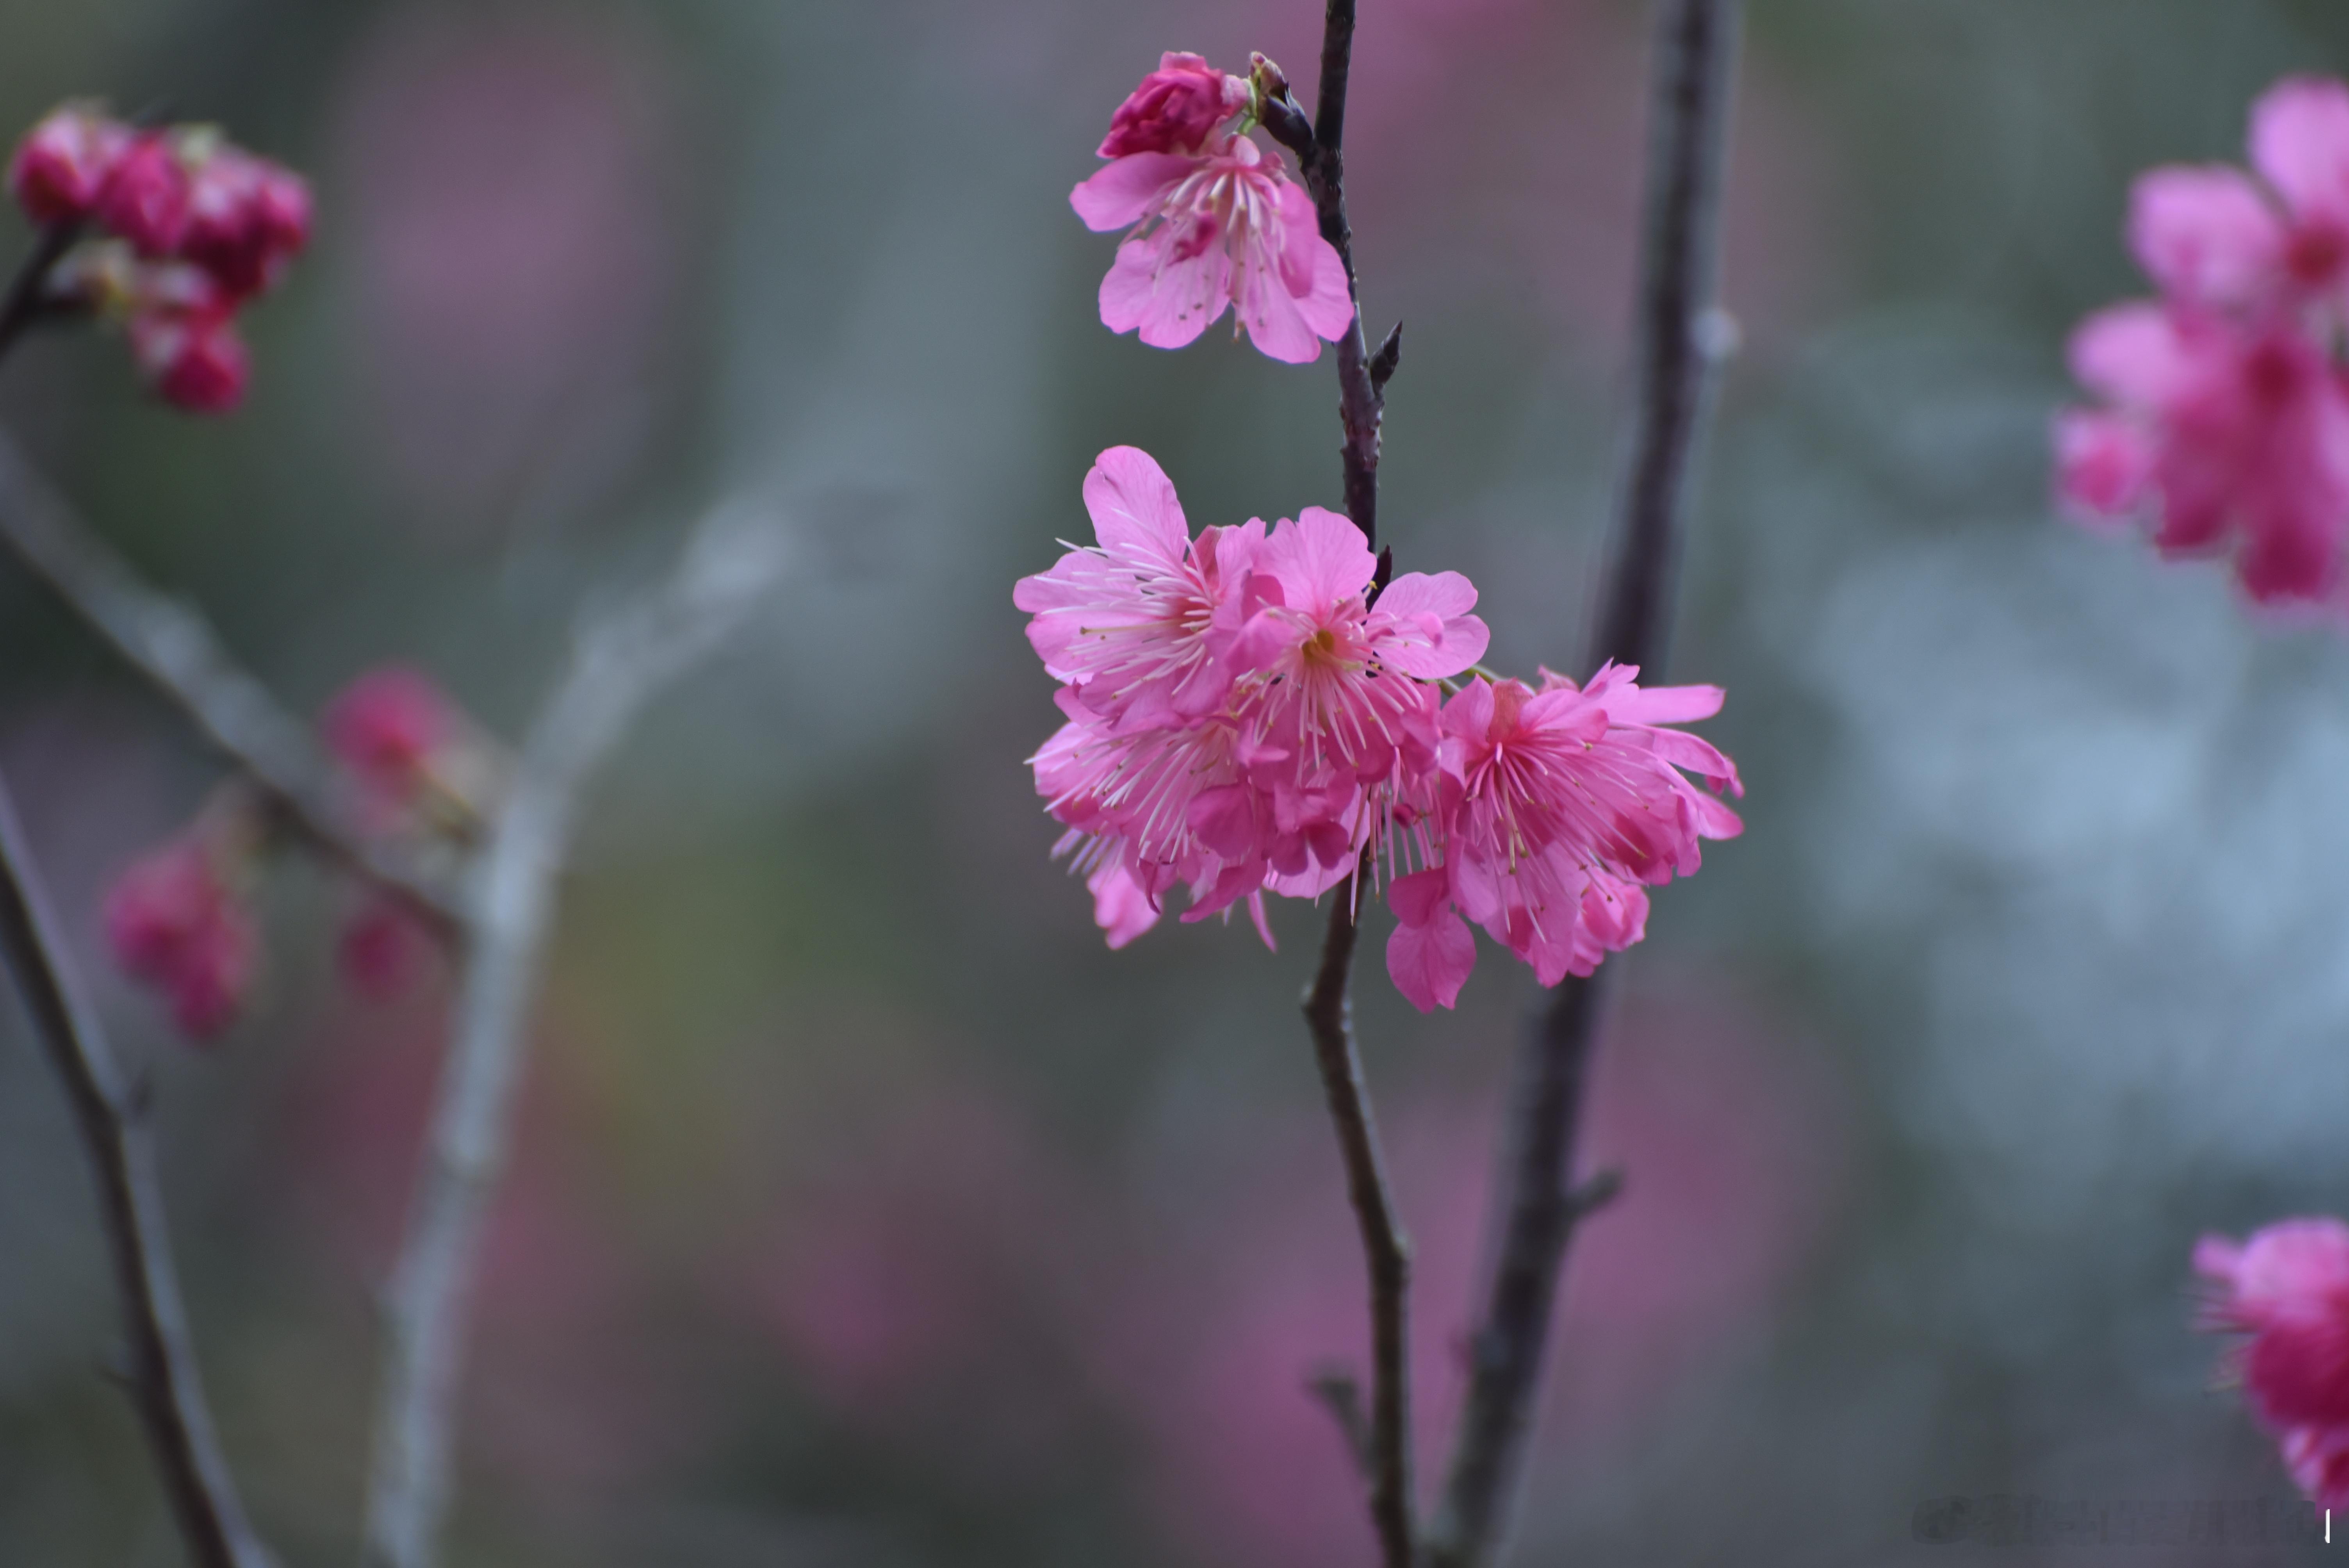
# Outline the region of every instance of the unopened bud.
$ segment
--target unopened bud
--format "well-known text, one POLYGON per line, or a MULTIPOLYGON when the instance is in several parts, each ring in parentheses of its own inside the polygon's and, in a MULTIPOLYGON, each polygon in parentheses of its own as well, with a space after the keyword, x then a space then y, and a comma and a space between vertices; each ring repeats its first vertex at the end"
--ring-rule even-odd
POLYGON ((241 401, 249 377, 249 356, 230 315, 221 311, 187 311, 166 307, 141 311, 131 317, 129 327, 132 350, 151 387, 167 401, 191 412, 212 414, 229 412, 241 401))
POLYGON ((140 134, 121 154, 96 202, 96 216, 110 231, 130 243, 141 255, 166 257, 178 251, 188 227, 191 182, 188 171, 170 136, 161 131, 140 134))
POLYGON ((88 218, 130 139, 131 132, 88 105, 68 104, 52 112, 26 133, 10 160, 7 174, 9 191, 31 222, 45 226, 88 218))

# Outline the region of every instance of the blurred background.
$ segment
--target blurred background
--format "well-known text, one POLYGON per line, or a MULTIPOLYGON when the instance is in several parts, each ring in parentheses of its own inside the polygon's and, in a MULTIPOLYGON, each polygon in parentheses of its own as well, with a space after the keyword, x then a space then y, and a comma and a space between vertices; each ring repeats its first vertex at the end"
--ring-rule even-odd
MULTIPOLYGON (((696 515, 731 495, 776 511, 809 545, 771 614, 658 707, 595 789, 551 952, 515 1167, 497 1210, 466 1393, 453 1564, 1332 1566, 1370 1559, 1348 1461, 1304 1379, 1366 1356, 1361 1269, 1296 1000, 1317 916, 1277 910, 1277 956, 1241 927, 1167 925, 1110 954, 1021 766, 1058 721, 1009 592, 1086 528, 1078 484, 1100 448, 1137 443, 1164 462, 1195 525, 1338 503, 1332 371, 1279 366, 1219 334, 1173 356, 1106 333, 1092 301, 1112 248, 1068 211, 1111 108, 1167 46, 1236 65, 1261 47, 1309 82, 1319 24, 1311 0, 1106 8, 1063 0, 434 5, 237 0, 4 0, 0 127, 80 94, 205 119, 314 178, 318 234, 289 286, 250 313, 255 383, 234 418, 190 420, 143 397, 119 345, 86 331, 42 335, 0 371, 0 419, 143 570, 202 603, 236 651, 305 712, 371 664, 412 661, 510 738, 548 686, 576 606, 658 569, 696 515)), ((2349 65, 2349 13, 2319 0, 1762 0, 1752 8, 1731 178, 1726 294, 1743 326, 1689 547, 1672 676, 1730 688, 1710 734, 1744 767, 1748 832, 1661 897, 1601 1055, 1591 1142, 1629 1181, 1574 1255, 1518 1561, 1907 1563, 1916 1505, 1949 1494, 2185 1500, 2292 1495, 2189 1319, 2193 1236, 2349 1204, 2348 648, 2335 633, 2261 624, 2224 577, 2051 519, 2044 434, 2073 320, 2141 286, 2118 237, 2129 176, 2154 161, 2238 158, 2247 103, 2275 75, 2349 65)), ((124 1052, 152 1074, 177 1239, 223 1435, 261 1525, 295 1566, 353 1557, 375 1321, 444 1025, 445 971, 369 1005, 335 981, 331 936, 355 890, 292 857, 266 884, 267 971, 243 1022, 196 1051, 104 959, 96 908, 109 878, 185 820, 220 774, 186 729, 13 565, 0 561, 0 754, 124 1052)), ((1368 0, 1361 22, 1348 163, 1368 315, 1409 325, 1389 403, 1383 522, 1402 568, 1470 573, 1506 668, 1571 659, 1592 594, 1613 460, 1642 133, 1645 7, 1609 0, 1368 0)), ((0 1010, 0 1563, 171 1564, 180 1551, 108 1360, 116 1310, 63 1101, 12 1006, 0 1010)), ((1482 1236, 1497 1095, 1533 982, 1489 944, 1457 1012, 1423 1019, 1369 965, 1358 1016, 1421 1263, 1416 1324, 1423 1470, 1439 1472, 1482 1236)))

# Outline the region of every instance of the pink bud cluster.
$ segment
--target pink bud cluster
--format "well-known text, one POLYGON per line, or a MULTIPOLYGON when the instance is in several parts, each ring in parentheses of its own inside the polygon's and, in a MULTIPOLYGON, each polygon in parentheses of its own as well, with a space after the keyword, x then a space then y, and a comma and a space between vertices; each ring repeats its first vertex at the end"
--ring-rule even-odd
POLYGON ((86 245, 62 265, 57 278, 81 304, 124 320, 135 358, 150 384, 164 398, 192 412, 223 412, 240 401, 249 376, 248 356, 235 325, 242 305, 277 284, 307 241, 311 222, 310 192, 299 175, 234 146, 208 126, 134 129, 88 105, 67 104, 27 131, 8 163, 8 188, 29 220, 43 226, 90 224, 109 238, 86 245))
POLYGON ((2158 298, 2123 303, 2087 318, 2073 335, 2068 353, 2074 375, 2100 402, 2061 411, 2055 421, 2058 495, 2069 511, 2088 521, 2145 518, 2166 555, 2230 554, 2244 588, 2260 602, 2349 606, 2343 556, 2349 542, 2349 377, 2339 346, 2349 320, 2349 87, 2333 80, 2292 77, 2270 88, 2250 115, 2250 170, 2224 165, 2159 167, 2139 177, 2133 191, 2127 232, 2133 253, 2158 289, 2158 298))
POLYGON ((2285 1463, 2304 1492, 2322 1508, 2349 1510, 2349 1224, 2332 1217, 2285 1220, 2262 1228, 2242 1242, 2206 1235, 2194 1249, 2194 1267, 2217 1289, 2204 1316, 2205 1328, 2249 1336, 2234 1360, 2248 1398, 2260 1418, 2278 1436, 2285 1463))
POLYGON ((1248 135, 1256 93, 1248 80, 1215 70, 1199 56, 1169 52, 1116 110, 1097 154, 1111 162, 1071 191, 1071 205, 1089 229, 1101 232, 1129 231, 1098 294, 1102 321, 1114 332, 1135 331, 1143 344, 1174 349, 1194 342, 1230 307, 1257 349, 1278 361, 1309 363, 1350 328, 1355 313, 1342 260, 1320 233, 1311 198, 1248 135))
POLYGON ((1103 451, 1083 484, 1097 537, 1014 590, 1067 723, 1030 759, 1049 812, 1069 829, 1057 848, 1087 874, 1097 919, 1116 948, 1154 926, 1171 891, 1185 892, 1189 922, 1246 903, 1268 944, 1265 893, 1315 899, 1369 863, 1386 873, 1398 925, 1387 948, 1390 975, 1421 1010, 1452 1006, 1474 965, 1473 921, 1551 983, 1640 939, 1650 887, 1697 868, 1700 839, 1733 836, 1739 819, 1678 771, 1689 767, 1718 788, 1738 789, 1734 768, 1712 746, 1669 727, 1716 712, 1722 693, 1705 686, 1640 689, 1633 670, 1607 666, 1586 687, 1544 671, 1538 689, 1475 669, 1489 643, 1473 584, 1459 573, 1408 573, 1387 582, 1359 531, 1342 516, 1309 506, 1295 518, 1189 531, 1171 482, 1152 458, 1132 447, 1103 451))
MULTIPOLYGON (((129 866, 110 888, 105 908, 106 935, 117 962, 129 976, 163 994, 178 1026, 192 1038, 209 1039, 224 1030, 240 1011, 257 971, 262 944, 246 892, 257 879, 265 826, 249 797, 237 789, 220 797, 180 836, 129 866)), ((425 676, 403 666, 385 666, 359 676, 329 703, 321 723, 328 751, 360 799, 362 820, 376 834, 406 832, 447 757, 464 744, 456 709, 425 676)), ((383 999, 402 990, 421 965, 424 938, 412 915, 387 893, 365 893, 343 929, 338 944, 338 961, 347 982, 363 996, 383 999)))

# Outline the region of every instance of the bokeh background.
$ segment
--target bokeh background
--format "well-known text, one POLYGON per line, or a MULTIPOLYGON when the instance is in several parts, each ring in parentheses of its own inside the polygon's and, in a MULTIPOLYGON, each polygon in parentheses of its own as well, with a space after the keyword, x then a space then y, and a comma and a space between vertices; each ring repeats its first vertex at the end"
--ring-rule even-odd
MULTIPOLYGON (((144 570, 203 603, 238 652, 305 710, 372 663, 412 660, 509 737, 545 690, 576 606, 657 569, 695 515, 733 495, 774 511, 808 546, 771 614, 652 715, 595 790, 551 954, 520 1139, 480 1302, 450 1560, 460 1565, 1340 1565, 1367 1561, 1371 1537, 1309 1373, 1364 1357, 1361 1266, 1295 1000, 1315 937, 1311 911, 1278 911, 1276 956, 1240 927, 1174 925, 1108 954, 1020 766, 1057 721, 1009 593, 1086 527, 1077 486, 1097 449, 1138 443, 1166 464, 1196 524, 1337 502, 1333 379, 1210 337, 1176 356, 1109 335, 1092 307, 1111 249, 1067 210, 1109 110, 1164 47, 1274 55, 1307 81, 1319 25, 1311 0, 407 5, 269 0, 8 0, 0 9, 0 126, 77 94, 206 118, 314 176, 321 215, 314 253, 249 319, 258 371, 244 411, 202 423, 143 399, 118 345, 84 332, 36 340, 0 371, 0 418, 144 570)), ((1757 0, 1733 152, 1726 294, 1743 326, 1689 547, 1672 676, 1730 688, 1713 736, 1745 768, 1747 833, 1660 898, 1599 1063, 1592 1140, 1630 1182, 1575 1253, 1519 1560, 1861 1564, 1914 1560, 1913 1510, 1946 1494, 2190 1500, 2291 1493, 2194 1333, 2186 1253, 2197 1233, 2349 1205, 2349 648, 2336 631, 2263 624, 2222 576, 2051 519, 2044 436, 2072 320, 2139 286, 2118 239, 2128 177, 2149 162, 2235 157, 2248 100, 2279 73, 2349 67, 2349 13, 2323 0, 1757 0)), ((380 1284, 443 1031, 445 972, 369 1006, 336 984, 330 936, 354 890, 297 860, 269 882, 267 978, 245 1022, 200 1053, 103 962, 95 908, 108 878, 185 819, 220 774, 182 727, 11 564, 0 562, 0 753, 124 1049, 152 1075, 178 1241, 223 1433, 261 1524, 295 1566, 352 1558, 380 1284)), ((1348 153, 1372 325, 1409 323, 1390 403, 1382 521, 1405 568, 1469 572, 1506 665, 1568 661, 1580 645, 1613 465, 1641 140, 1644 7, 1609 0, 1365 0, 1348 153)), ((83 1170, 54 1085, 10 1007, 0 1017, 0 1563, 170 1564, 179 1551, 108 1363, 113 1312, 83 1170)), ((1438 1470, 1482 1237, 1496 1104, 1532 980, 1488 946, 1457 1012, 1421 1018, 1369 967, 1359 1018, 1415 1239, 1422 1466, 1438 1470)), ((2282 1547, 2136 1561, 2300 1561, 2282 1547)))

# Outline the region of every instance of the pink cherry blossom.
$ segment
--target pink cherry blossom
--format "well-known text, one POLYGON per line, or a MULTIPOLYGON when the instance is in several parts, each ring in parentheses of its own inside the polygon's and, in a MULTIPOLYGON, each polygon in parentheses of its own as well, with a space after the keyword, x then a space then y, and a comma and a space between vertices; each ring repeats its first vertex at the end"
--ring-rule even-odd
POLYGON ((108 230, 131 244, 142 256, 160 258, 175 255, 188 232, 191 175, 169 132, 150 131, 139 134, 119 156, 98 200, 96 215, 108 230))
POLYGON ((1113 113, 1111 129, 1096 151, 1101 158, 1116 159, 1141 152, 1196 152, 1222 128, 1250 106, 1250 88, 1246 80, 1213 69, 1201 56, 1170 51, 1163 56, 1160 68, 1147 75, 1113 113))
POLYGON ((2116 306, 2089 318, 2073 336, 2069 354, 2075 377, 2108 401, 2108 411, 2060 416, 2058 487, 2068 510, 2095 518, 2149 514, 2157 546, 2168 554, 2232 552, 2245 589, 2260 601, 2323 601, 2342 588, 2342 551, 2349 537, 2349 385, 2318 344, 2287 323, 2251 327, 2211 314, 2144 302, 2116 306))
POLYGON ((376 801, 390 807, 406 806, 424 788, 432 757, 449 738, 453 727, 452 706, 429 677, 410 666, 383 665, 357 676, 328 704, 321 724, 328 748, 376 801))
POLYGON ((211 274, 230 297, 241 299, 262 292, 281 281, 294 256, 307 243, 312 206, 306 183, 291 170, 228 145, 213 150, 195 170, 190 186, 188 221, 180 253, 211 274))
POLYGON ((1102 232, 1130 230, 1100 288, 1099 304, 1103 324, 1117 333, 1137 330, 1143 344, 1170 348, 1188 346, 1231 306, 1257 348, 1274 359, 1302 364, 1318 359, 1321 340, 1335 340, 1350 328, 1355 313, 1342 260, 1319 232, 1312 200, 1247 138, 1236 135, 1196 153, 1139 150, 1118 158, 1071 191, 1071 205, 1089 228, 1102 232))
POLYGON ((7 187, 30 222, 42 226, 88 218, 132 136, 129 129, 84 105, 68 104, 52 112, 27 131, 8 162, 7 187))
POLYGON ((193 836, 170 844, 132 863, 109 888, 104 909, 105 934, 119 965, 134 978, 165 994, 180 1029, 197 1040, 215 1037, 232 1021, 250 984, 259 944, 248 911, 223 880, 212 849, 193 836))
POLYGON ((1441 775, 1433 809, 1412 830, 1430 866, 1393 882, 1389 898, 1399 922, 1388 952, 1391 977, 1422 1011, 1453 1004, 1475 961, 1463 915, 1534 966, 1542 984, 1592 972, 1606 954, 1642 937, 1648 904, 1645 887, 1698 869, 1701 839, 1734 837, 1743 828, 1734 813, 1682 775, 1694 769, 1714 788, 1743 792, 1733 764, 1713 747, 1670 726, 1710 717, 1723 700, 1717 686, 1639 688, 1634 668, 1608 665, 1584 687, 1547 671, 1539 692, 1514 680, 1474 679, 1444 706, 1441 775))
POLYGON ((1072 548, 1047 572, 1020 580, 1014 590, 1014 604, 1032 616, 1028 634, 1050 674, 1073 686, 1082 706, 1123 733, 1195 719, 1223 706, 1233 676, 1226 654, 1237 590, 1264 536, 1261 522, 1240 528, 1210 528, 1192 541, 1172 483, 1153 459, 1136 449, 1120 446, 1102 452, 1084 481, 1083 495, 1095 526, 1096 545, 1072 548))
POLYGON ((429 955, 429 944, 415 917, 394 898, 372 892, 346 923, 336 944, 337 965, 346 984, 366 1001, 385 1002, 398 997, 410 986, 429 955))
POLYGON ((189 310, 163 307, 140 310, 130 318, 128 328, 134 358, 155 393, 172 405, 193 413, 218 414, 231 411, 242 401, 250 376, 250 357, 231 314, 221 310, 189 310))
POLYGON ((2262 1228, 2240 1245, 2224 1237, 2206 1236, 2195 1248, 2194 1266, 2220 1291, 2205 1312, 2206 1327, 2251 1335, 2240 1364, 2246 1393, 2263 1421, 2280 1430, 2308 1427, 2349 1428, 2349 1224, 2327 1217, 2283 1221, 2262 1228))

